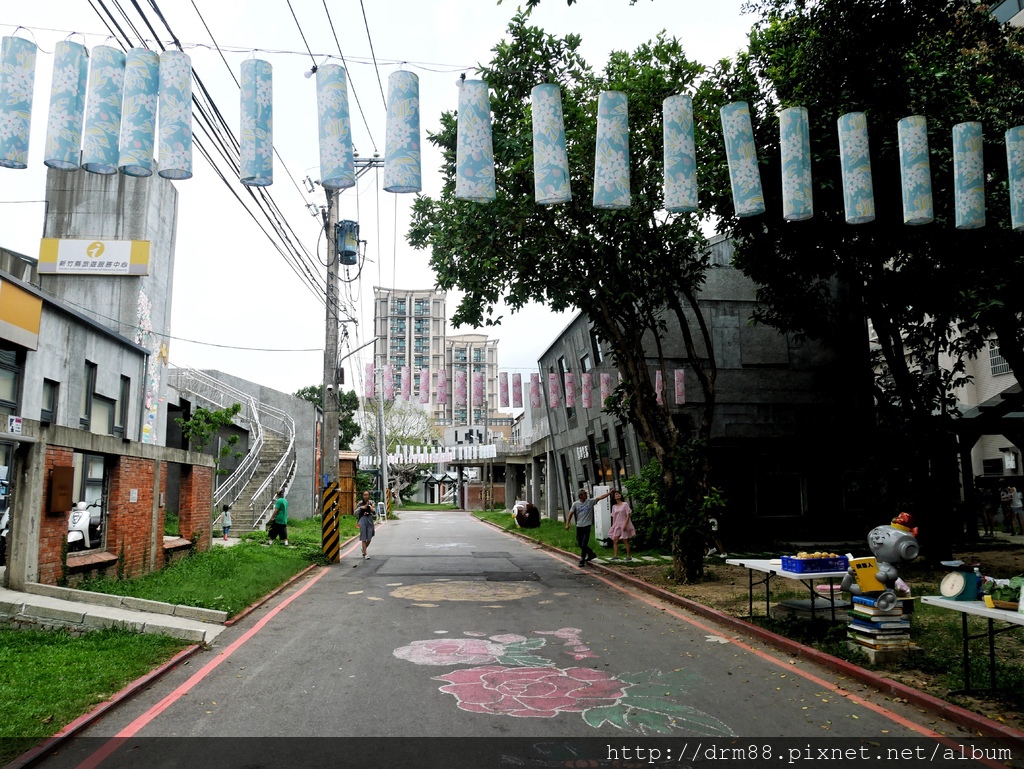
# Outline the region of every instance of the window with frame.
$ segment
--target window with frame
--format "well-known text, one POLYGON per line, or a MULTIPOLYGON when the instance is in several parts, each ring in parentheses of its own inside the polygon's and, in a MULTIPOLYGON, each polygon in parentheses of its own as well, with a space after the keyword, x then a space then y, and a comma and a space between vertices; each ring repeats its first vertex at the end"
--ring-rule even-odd
POLYGON ((85 364, 84 378, 80 402, 80 427, 85 430, 90 430, 94 403, 94 397, 97 375, 97 365, 87 360, 85 364))
POLYGON ((112 399, 95 394, 92 398, 92 406, 89 431, 99 435, 114 435, 115 426, 116 402, 112 399))
POLYGON ((603 355, 602 355, 600 342, 596 329, 592 327, 589 332, 594 361, 596 364, 600 364, 603 360, 603 355))
POLYGON ((18 414, 19 407, 22 373, 22 369, 18 362, 18 354, 15 348, 0 344, 0 415, 10 416, 18 414))
POLYGON ((589 354, 584 354, 580 359, 580 366, 581 372, 586 373, 592 370, 593 367, 591 362, 591 358, 589 354))
POLYGON ((131 381, 129 377, 121 375, 118 399, 115 407, 114 434, 122 437, 126 437, 126 427, 128 423, 130 402, 131 381))
POLYGON ((572 420, 575 416, 576 411, 574 407, 569 407, 566 403, 565 377, 566 371, 565 358, 561 355, 558 359, 558 384, 562 394, 563 405, 565 405, 566 418, 572 420))
POLYGON ((52 380, 44 379, 41 397, 40 421, 44 422, 53 423, 56 421, 58 402, 59 388, 59 384, 52 380))
POLYGON ((998 339, 993 339, 989 341, 989 357, 991 373, 994 376, 1002 375, 1011 373, 1011 369, 1008 363, 1000 354, 1000 347, 998 339))

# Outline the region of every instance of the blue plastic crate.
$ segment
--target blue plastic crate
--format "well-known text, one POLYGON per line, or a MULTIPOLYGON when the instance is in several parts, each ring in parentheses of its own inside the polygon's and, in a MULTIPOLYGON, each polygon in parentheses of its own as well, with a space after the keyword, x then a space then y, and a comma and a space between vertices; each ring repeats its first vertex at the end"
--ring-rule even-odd
POLYGON ((790 556, 782 556, 782 570, 794 573, 814 573, 838 571, 843 571, 849 568, 848 560, 844 555, 833 558, 798 558, 790 556))

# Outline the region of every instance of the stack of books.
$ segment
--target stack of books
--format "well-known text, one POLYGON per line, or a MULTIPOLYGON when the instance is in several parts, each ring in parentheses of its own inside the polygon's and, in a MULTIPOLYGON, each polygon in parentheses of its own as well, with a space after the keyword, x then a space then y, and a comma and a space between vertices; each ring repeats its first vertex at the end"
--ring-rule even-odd
POLYGON ((902 605, 889 610, 878 609, 874 598, 866 596, 852 596, 852 608, 849 612, 848 640, 865 647, 876 650, 895 650, 909 648, 911 641, 910 629, 911 625, 909 618, 904 616, 902 605))

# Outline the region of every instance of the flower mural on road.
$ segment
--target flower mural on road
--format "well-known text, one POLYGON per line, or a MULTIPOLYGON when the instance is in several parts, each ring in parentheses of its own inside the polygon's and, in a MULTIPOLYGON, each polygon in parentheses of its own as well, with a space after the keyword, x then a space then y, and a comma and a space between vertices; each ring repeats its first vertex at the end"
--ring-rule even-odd
POLYGON ((474 631, 464 631, 466 637, 419 640, 393 650, 394 656, 421 666, 466 666, 433 678, 444 683, 439 690, 455 697, 458 709, 471 713, 526 718, 553 718, 564 713, 578 713, 593 729, 608 725, 645 734, 687 734, 707 736, 734 736, 734 732, 718 719, 680 701, 700 679, 680 669, 668 674, 652 671, 614 676, 601 670, 584 667, 559 668, 556 662, 536 654, 547 645, 546 635, 562 640, 563 653, 577 661, 597 657, 582 640, 582 629, 564 628, 553 631, 534 631, 534 637, 515 634, 490 635, 474 631))
POLYGON ((627 684, 603 672, 585 668, 560 669, 553 667, 534 667, 512 668, 493 665, 454 671, 434 679, 449 683, 440 690, 455 696, 459 709, 471 712, 513 716, 551 718, 562 712, 580 713, 594 708, 614 706, 625 694, 627 684))

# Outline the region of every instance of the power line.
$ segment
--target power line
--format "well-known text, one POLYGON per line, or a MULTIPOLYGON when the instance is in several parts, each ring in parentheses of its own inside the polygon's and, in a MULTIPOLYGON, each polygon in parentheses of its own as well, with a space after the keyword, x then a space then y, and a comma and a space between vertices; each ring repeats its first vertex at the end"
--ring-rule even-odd
POLYGON ((387 109, 387 103, 382 84, 374 50, 363 0, 359 0, 368 41, 373 61, 380 93, 385 110, 387 109))
MULTIPOLYGON (((392 58, 380 58, 375 60, 368 57, 348 55, 343 61, 373 66, 375 62, 381 66, 396 66, 401 64, 424 71, 440 73, 461 72, 473 69, 474 64, 456 64, 392 58)), ((107 32, 83 32, 76 30, 45 27, 19 25, 24 29, 34 32, 51 32, 63 35, 76 34, 86 37, 108 38, 117 36, 116 32, 103 18, 101 13, 93 7, 95 11, 107 28, 107 32)), ((226 53, 250 54, 253 50, 253 46, 229 45, 222 44, 215 46, 208 43, 190 42, 181 42, 180 50, 201 49, 226 53)), ((260 48, 261 52, 272 55, 283 55, 307 57, 309 52, 280 48, 260 48)), ((162 42, 157 34, 152 38, 140 38, 140 42, 147 47, 151 44, 160 46, 162 42)), ((325 52, 313 52, 313 56, 318 59, 332 58, 336 55, 325 52)), ((12 24, 0 23, 0 27, 17 28, 12 24)), ((94 0, 86 0, 92 7, 94 0)))
MULTIPOLYGON (((375 142, 356 90, 353 81, 349 78, 350 83, 353 96, 356 102, 357 108, 362 118, 375 153, 379 151, 375 142)), ((348 74, 349 68, 347 63, 334 27, 332 18, 329 11, 326 0, 323 0, 324 9, 328 19, 329 25, 341 58, 343 64, 348 74)))
POLYGON ((317 67, 316 60, 313 55, 305 36, 304 32, 292 6, 291 1, 287 0, 287 4, 300 33, 300 35, 313 64, 313 70, 315 71, 317 67))

